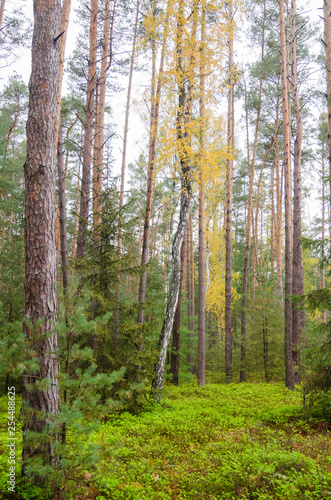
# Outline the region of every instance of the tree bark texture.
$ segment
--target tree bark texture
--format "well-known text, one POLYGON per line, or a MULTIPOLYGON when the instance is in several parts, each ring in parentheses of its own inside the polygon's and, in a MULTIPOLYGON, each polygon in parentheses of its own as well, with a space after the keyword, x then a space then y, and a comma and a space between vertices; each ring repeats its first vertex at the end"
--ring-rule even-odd
POLYGON ((291 216, 292 196, 291 173, 290 126, 288 92, 287 65, 287 47, 285 33, 284 0, 279 0, 280 39, 281 67, 282 99, 283 125, 284 150, 283 155, 283 159, 285 194, 285 303, 284 310, 285 320, 284 337, 285 371, 285 384, 289 389, 293 390, 295 386, 292 350, 292 303, 290 297, 292 293, 292 223, 291 216))
MULTIPOLYGON (((301 154, 303 130, 302 115, 301 106, 299 98, 297 61, 296 44, 296 0, 292 0, 291 11, 291 84, 292 98, 294 106, 296 126, 296 135, 294 145, 294 180, 293 217, 293 279, 292 294, 300 296, 304 295, 304 286, 303 271, 301 238, 302 234, 301 194, 301 154)), ((301 336, 305 323, 305 312, 293 304, 292 321, 292 330, 293 354, 295 383, 300 385, 300 342, 301 336)))
POLYGON ((89 48, 88 71, 86 108, 85 115, 84 145, 83 150, 83 163, 81 189, 80 215, 78 228, 77 247, 77 258, 79 259, 85 256, 87 243, 87 234, 86 234, 88 223, 91 174, 92 150, 93 117, 95 94, 96 63, 97 51, 97 30, 98 0, 91 0, 91 12, 90 25, 89 48))
POLYGON ((23 399, 24 403, 30 407, 31 412, 23 416, 23 476, 26 459, 34 456, 43 457, 46 463, 56 463, 53 445, 56 436, 51 437, 47 443, 41 439, 37 445, 30 445, 26 437, 27 430, 39 432, 59 413, 60 397, 57 375, 59 371, 59 364, 56 352, 58 345, 58 337, 53 325, 57 318, 57 302, 56 291, 57 263, 55 233, 56 227, 56 203, 55 199, 56 177, 56 125, 59 72, 60 44, 54 39, 59 35, 61 14, 61 0, 35 0, 34 5, 34 26, 32 46, 32 70, 29 85, 29 112, 26 130, 27 142, 27 154, 24 167, 26 192, 25 197, 25 317, 29 320, 24 323, 24 331, 28 344, 34 348, 39 359, 39 373, 25 373, 23 399), (42 379, 48 379, 49 387, 43 390, 30 390, 36 381, 42 379))
MULTIPOLYGON (((232 295, 231 291, 232 279, 232 195, 233 173, 233 158, 227 159, 227 182, 226 209, 226 261, 225 265, 226 269, 225 282, 225 371, 226 383, 232 383, 232 320, 231 309, 232 295)), ((228 48, 229 64, 228 62, 229 78, 228 105, 227 145, 230 154, 233 155, 234 141, 234 93, 233 88, 234 84, 233 77, 233 28, 231 27, 229 31, 228 48)), ((229 23, 233 24, 233 15, 232 0, 230 0, 228 5, 229 7, 229 23)))
POLYGON ((205 386, 205 312, 206 306, 205 275, 206 269, 205 256, 206 252, 205 233, 205 201, 204 178, 203 171, 205 148, 205 59, 205 32, 206 14, 205 1, 202 5, 201 22, 201 37, 200 60, 200 97, 199 101, 200 129, 200 158, 199 181, 199 254, 198 277, 198 355, 197 378, 198 385, 205 386))
POLYGON ((184 0, 180 0, 177 25, 177 36, 176 45, 178 89, 179 99, 176 123, 178 146, 178 154, 180 162, 181 172, 181 198, 179 220, 172 247, 172 265, 170 290, 166 310, 165 317, 160 336, 158 346, 159 355, 154 368, 154 377, 152 383, 152 390, 157 401, 161 400, 161 392, 163 385, 166 356, 175 315, 178 300, 180 284, 181 250, 187 228, 191 207, 192 194, 190 165, 191 159, 187 146, 189 142, 189 132, 187 132, 187 120, 185 84, 185 77, 183 69, 183 57, 182 53, 183 47, 184 9, 184 0))
POLYGON ((180 339, 180 330, 181 308, 181 293, 183 282, 184 267, 186 247, 186 237, 185 237, 182 244, 181 253, 180 281, 178 300, 174 320, 172 336, 172 345, 171 362, 172 382, 174 385, 178 385, 179 367, 179 361, 180 339))

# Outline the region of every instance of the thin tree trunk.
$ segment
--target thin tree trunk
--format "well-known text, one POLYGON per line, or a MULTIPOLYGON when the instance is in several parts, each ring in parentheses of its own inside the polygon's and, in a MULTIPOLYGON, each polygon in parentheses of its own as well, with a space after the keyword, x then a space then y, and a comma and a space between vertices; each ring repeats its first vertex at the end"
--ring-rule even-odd
POLYGON ((276 219, 275 226, 276 248, 276 255, 277 277, 277 295, 281 298, 283 290, 282 265, 282 241, 281 237, 282 223, 282 192, 281 183, 282 175, 280 175, 279 158, 279 151, 278 134, 279 126, 278 122, 279 110, 279 96, 277 99, 276 111, 275 130, 275 154, 276 198, 276 219))
POLYGON ((58 175, 58 185, 59 207, 60 234, 61 250, 61 265, 62 275, 63 293, 66 294, 69 282, 69 267, 67 245, 66 215, 65 187, 64 167, 63 160, 63 153, 62 132, 61 123, 58 133, 58 146, 57 153, 58 175))
MULTIPOLYGON (((56 126, 59 73, 60 46, 59 41, 54 41, 60 32, 61 8, 61 0, 34 0, 34 27, 32 47, 32 69, 29 86, 30 91, 29 110, 26 133, 27 141, 27 155, 24 167, 25 175, 25 260, 26 264, 25 281, 25 315, 24 332, 30 347, 35 348, 39 363, 38 373, 24 373, 23 408, 29 407, 28 411, 23 411, 23 461, 22 474, 26 475, 27 460, 36 457, 48 465, 57 463, 57 454, 54 443, 58 440, 57 430, 50 431, 50 435, 43 439, 41 431, 50 425, 54 416, 58 414, 60 406, 60 395, 58 382, 59 364, 57 352, 58 346, 58 337, 53 325, 57 318, 56 280, 57 276, 55 231, 56 205, 55 195, 56 183, 56 126), (37 380, 48 380, 48 385, 41 390, 30 390, 37 380), (31 443, 30 431, 40 433, 40 439, 31 443)), ((35 477, 36 482, 44 486, 44 477, 36 472, 35 477)))
MULTIPOLYGON (((292 67, 291 78, 291 83, 292 97, 294 106, 296 125, 296 135, 294 147, 294 187, 293 210, 293 283, 292 292, 294 295, 303 296, 304 292, 302 253, 301 236, 302 236, 301 207, 301 153, 303 129, 301 108, 298 91, 297 70, 296 37, 296 0, 292 0, 291 13, 291 63, 292 67)), ((300 340, 305 324, 305 312, 293 305, 292 320, 293 358, 295 369, 295 383, 300 385, 300 340)))
POLYGON ((60 124, 61 104, 61 97, 62 85, 64 70, 65 51, 69 21, 71 6, 71 0, 63 0, 61 19, 61 26, 59 35, 60 35, 59 41, 60 45, 60 57, 59 80, 59 85, 57 101, 57 107, 56 130, 56 144, 58 144, 58 137, 60 124))
POLYGON ((193 374, 193 348, 194 326, 195 303, 194 282, 194 258, 193 241, 192 218, 192 213, 190 213, 188 228, 188 261, 188 325, 188 331, 189 343, 188 347, 190 351, 187 359, 189 366, 189 371, 193 374))
MULTIPOLYGON (((232 279, 232 195, 233 173, 233 158, 227 159, 227 185, 226 218, 226 261, 225 265, 226 269, 225 284, 225 375, 227 384, 232 382, 232 332, 231 311, 232 293, 231 289, 232 279)), ((233 75, 233 29, 232 25, 233 21, 232 0, 229 0, 228 6, 229 8, 229 14, 228 18, 231 25, 229 32, 228 48, 229 62, 228 68, 229 72, 228 110, 227 146, 231 155, 233 154, 234 142, 234 93, 233 88, 234 84, 233 75)))
MULTIPOLYGON (((325 288, 326 283, 325 280, 325 264, 324 260, 325 256, 325 242, 324 244, 325 236, 325 181, 325 162, 322 156, 322 239, 321 258, 322 262, 321 263, 321 271, 320 269, 321 277, 321 288, 325 288)), ((327 312, 324 308, 322 311, 322 323, 326 324, 326 314, 327 312)))
POLYGON ((77 249, 77 258, 80 259, 85 256, 87 244, 87 233, 89 210, 90 184, 91 178, 92 143, 93 125, 93 116, 95 93, 96 63, 97 49, 97 26, 98 0, 91 0, 90 34, 89 41, 88 75, 87 86, 87 98, 86 102, 83 159, 81 191, 80 215, 78 228, 77 249))
POLYGON ((200 116, 200 145, 199 192, 199 256, 198 279, 198 358, 197 377, 198 385, 205 386, 205 311, 206 307, 205 288, 205 207, 204 178, 203 171, 205 148, 205 56, 205 34, 206 12, 205 2, 203 0, 201 19, 201 37, 200 60, 200 97, 199 102, 200 108, 199 112, 200 116))
POLYGON ((185 237, 182 244, 181 253, 180 280, 178 300, 174 319, 172 337, 171 367, 172 376, 172 382, 174 385, 178 385, 179 365, 180 336, 180 328, 181 306, 181 291, 183 283, 183 277, 185 257, 186 247, 185 237))
POLYGON ((181 172, 181 192, 180 217, 172 247, 172 267, 170 291, 164 321, 161 332, 158 345, 159 355, 154 368, 154 376, 152 384, 152 390, 157 401, 161 400, 161 392, 163 385, 166 355, 178 300, 180 283, 181 249, 185 235, 189 218, 191 207, 191 176, 190 167, 191 157, 187 147, 190 133, 187 126, 187 105, 185 91, 185 78, 183 68, 183 53, 184 9, 184 0, 180 0, 177 25, 176 53, 177 59, 176 64, 178 84, 179 101, 176 122, 177 136, 179 147, 179 153, 181 172))
POLYGON ((284 149, 283 156, 284 177, 285 189, 285 305, 284 309, 285 319, 284 343, 285 359, 285 384, 289 389, 293 390, 295 386, 292 351, 292 305, 290 297, 292 293, 292 228, 291 219, 292 191, 290 165, 291 158, 290 143, 290 129, 288 97, 287 64, 287 48, 285 34, 284 0, 279 0, 280 38, 281 66, 282 98, 283 124, 284 149))
MULTIPOLYGON (((246 91, 245 94, 246 116, 247 147, 249 178, 249 186, 248 203, 246 227, 246 243, 244 267, 243 280, 242 304, 241 321, 241 357, 240 382, 244 382, 246 379, 246 323, 247 301, 247 294, 249 270, 249 266, 251 242, 251 225, 253 206, 253 193, 254 179, 256 159, 259 127, 260 123, 261 103, 263 86, 264 72, 264 34, 265 26, 263 21, 262 36, 261 61, 261 67, 259 89, 257 114, 254 140, 252 165, 250 165, 249 156, 249 139, 248 116, 246 91)), ((263 19, 265 19, 265 0, 262 6, 264 6, 263 19)))
POLYGON ((141 260, 142 271, 140 276, 139 291, 139 295, 138 299, 141 306, 138 313, 138 323, 144 323, 144 309, 143 305, 146 299, 147 275, 147 267, 149 256, 149 234, 152 198, 152 190, 154 174, 154 169, 158 131, 159 107, 161 95, 163 71, 166 45, 169 27, 169 18, 172 4, 172 0, 168 0, 165 20, 159 70, 157 81, 156 94, 155 91, 155 76, 152 75, 152 84, 151 88, 152 94, 152 99, 150 123, 149 144, 148 172, 147 185, 147 190, 146 207, 144 224, 141 260))
POLYGON ((80 177, 81 163, 80 160, 78 164, 77 185, 76 193, 75 214, 75 219, 73 237, 71 256, 71 260, 73 261, 75 259, 76 251, 77 234, 78 226, 78 214, 79 206, 80 186, 80 177))

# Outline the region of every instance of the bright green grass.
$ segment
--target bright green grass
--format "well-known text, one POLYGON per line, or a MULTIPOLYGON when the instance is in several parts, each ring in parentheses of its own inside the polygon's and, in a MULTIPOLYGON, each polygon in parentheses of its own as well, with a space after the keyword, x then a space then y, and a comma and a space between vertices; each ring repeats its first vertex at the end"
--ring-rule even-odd
MULTIPOLYGON (((92 498, 96 500, 124 500, 237 499, 288 499, 292 500, 315 499, 331 499, 331 444, 330 435, 321 424, 320 429, 303 422, 300 393, 287 391, 280 385, 257 384, 207 385, 204 389, 191 385, 177 387, 166 387, 162 403, 150 411, 135 417, 127 413, 120 416, 113 416, 91 439, 101 445, 102 455, 94 470, 86 471, 83 478, 76 477, 75 492, 82 486, 80 494, 67 493, 70 499, 92 498)), ((2 455, 0 462, 0 467, 6 463, 2 455)))

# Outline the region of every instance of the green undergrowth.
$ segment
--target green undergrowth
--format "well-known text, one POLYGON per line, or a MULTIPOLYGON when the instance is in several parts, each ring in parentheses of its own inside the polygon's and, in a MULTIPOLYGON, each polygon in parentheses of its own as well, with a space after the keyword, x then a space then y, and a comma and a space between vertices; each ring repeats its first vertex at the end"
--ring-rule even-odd
POLYGON ((303 418, 300 391, 290 392, 279 385, 257 384, 233 384, 228 386, 222 385, 209 385, 204 388, 191 386, 166 387, 162 402, 154 411, 137 416, 126 414, 111 419, 95 437, 103 447, 104 459, 94 477, 96 500, 139 499, 153 500, 192 499, 314 499, 331 498, 331 439, 326 427, 319 429, 316 422, 306 422, 303 418))
MULTIPOLYGON (((245 499, 280 499, 284 500, 331 499, 331 441, 327 423, 314 420, 304 421, 300 390, 290 392, 280 384, 255 384, 207 385, 204 389, 191 384, 178 387, 166 386, 161 403, 138 415, 127 413, 113 415, 89 439, 101 448, 100 460, 80 478, 76 478, 75 489, 71 484, 64 485, 63 491, 68 499, 120 500, 245 499)), ((1 464, 6 463, 3 454, 1 464)))

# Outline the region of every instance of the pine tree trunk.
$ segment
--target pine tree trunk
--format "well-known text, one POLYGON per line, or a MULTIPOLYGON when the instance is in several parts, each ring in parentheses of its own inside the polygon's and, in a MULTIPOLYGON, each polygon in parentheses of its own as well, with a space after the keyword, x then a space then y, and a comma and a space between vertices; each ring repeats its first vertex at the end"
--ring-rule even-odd
MULTIPOLYGON (((138 299, 140 304, 144 303, 146 299, 147 275, 147 266, 149 258, 149 235, 152 199, 152 190, 154 174, 154 169, 158 131, 159 111, 159 107, 161 95, 163 71, 166 45, 169 27, 169 20, 171 5, 171 0, 168 0, 165 20, 159 70, 157 80, 157 86, 155 94, 155 76, 152 75, 152 83, 151 87, 152 99, 150 123, 149 142, 148 174, 147 179, 147 188, 146 207, 143 234, 143 239, 141 257, 141 261, 142 271, 140 276, 139 291, 139 295, 138 299)), ((139 308, 138 317, 138 323, 144 323, 144 310, 143 305, 139 308)))
MULTIPOLYGON (((300 296, 304 295, 304 287, 301 236, 302 238, 301 206, 301 153, 303 129, 301 107, 298 92, 296 42, 296 1, 292 0, 291 13, 291 63, 292 67, 291 78, 291 83, 292 97, 294 106, 296 125, 296 135, 294 147, 294 187, 293 210, 293 279, 292 294, 300 296)), ((295 383, 300 385, 300 343, 301 335, 305 325, 305 313, 293 304, 292 320, 293 358, 295 369, 295 383)))
POLYGON ((90 184, 91 180, 92 145, 93 123, 93 116, 95 93, 96 63, 97 51, 97 26, 98 0, 91 0, 90 26, 89 49, 88 69, 87 92, 85 119, 82 178, 81 187, 81 192, 80 215, 78 228, 77 249, 77 258, 79 259, 85 256, 87 243, 87 233, 89 210, 90 184))
POLYGON ((66 218, 65 184, 65 178, 63 156, 62 129, 60 123, 60 127, 58 133, 57 163, 58 165, 58 185, 59 207, 60 235, 61 266, 62 276, 63 293, 65 294, 67 290, 69 282, 69 265, 68 258, 67 241, 66 218))
MULTIPOLYGON (((241 357, 240 382, 244 382, 246 379, 246 323, 247 301, 247 294, 249 270, 249 266, 251 242, 251 225, 253 206, 253 192, 255 169, 259 127, 260 123, 261 103, 263 86, 264 72, 264 23, 263 25, 261 55, 261 67, 259 88, 258 103, 253 150, 252 166, 250 165, 249 156, 249 140, 248 115, 246 94, 245 92, 246 114, 247 149, 248 157, 249 183, 248 205, 246 227, 246 243, 244 267, 243 280, 242 304, 241 321, 241 357)), ((265 0, 262 6, 264 6, 263 19, 265 19, 265 0)))
MULTIPOLYGON (((232 333, 231 310, 232 294, 231 290, 232 280, 232 195, 233 173, 233 159, 227 159, 227 179, 226 212, 226 236, 225 291, 225 375, 227 384, 232 382, 232 333)), ((229 73, 228 112, 227 144, 230 154, 233 154, 234 142, 234 95, 233 88, 234 84, 233 79, 233 29, 231 26, 228 44, 229 63, 228 67, 229 73)), ((232 0, 229 0, 228 6, 229 8, 229 23, 233 23, 232 0)))
POLYGON ((205 207, 204 178, 203 171, 205 148, 205 58, 205 32, 206 12, 205 1, 202 5, 201 24, 201 37, 200 60, 200 97, 199 102, 200 108, 199 112, 200 116, 200 147, 199 192, 199 255, 198 278, 198 356, 197 377, 198 385, 205 386, 205 311, 206 307, 205 290, 205 207))
MULTIPOLYGON (((23 462, 22 475, 26 474, 27 459, 38 456, 46 464, 56 464, 57 460, 55 442, 58 437, 55 430, 44 440, 40 433, 40 440, 33 444, 29 440, 28 432, 41 432, 59 412, 60 396, 57 376, 59 372, 59 364, 57 352, 58 338, 54 325, 57 319, 56 280, 57 276, 55 230, 56 208, 55 192, 56 186, 56 127, 60 48, 59 41, 54 41, 60 32, 61 8, 61 0, 34 0, 34 26, 32 46, 32 70, 30 80, 29 112, 26 131, 27 141, 27 155, 24 167, 25 175, 25 260, 26 264, 25 281, 25 317, 29 320, 24 323, 24 333, 31 347, 35 348, 39 361, 39 373, 25 372, 24 377, 23 407, 27 406, 31 409, 23 414, 23 462), (30 388, 40 379, 46 379, 49 383, 48 387, 42 390, 34 390, 30 388)), ((43 479, 37 473, 35 477, 37 483, 43 485, 43 479)))
POLYGON ((281 236, 282 224, 282 197, 281 180, 282 176, 280 175, 279 158, 278 132, 279 128, 278 120, 279 110, 279 99, 278 97, 276 108, 275 135, 275 170, 276 192, 276 216, 275 227, 276 249, 277 282, 277 295, 281 298, 283 290, 282 265, 282 240, 281 236))
POLYGON ((285 340, 284 344, 285 356, 285 384, 289 389, 293 390, 295 386, 292 351, 292 305, 290 297, 292 293, 292 224, 291 217, 292 191, 290 165, 291 160, 290 141, 290 127, 288 93, 287 66, 287 49, 285 33, 284 0, 279 0, 280 38, 281 66, 282 98, 283 124, 284 149, 283 156, 284 179, 285 189, 285 305, 284 309, 285 319, 285 329, 284 334, 285 340))

